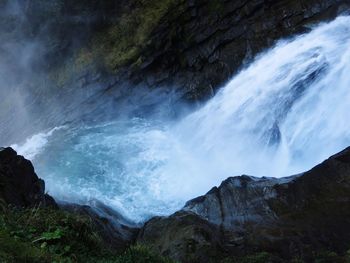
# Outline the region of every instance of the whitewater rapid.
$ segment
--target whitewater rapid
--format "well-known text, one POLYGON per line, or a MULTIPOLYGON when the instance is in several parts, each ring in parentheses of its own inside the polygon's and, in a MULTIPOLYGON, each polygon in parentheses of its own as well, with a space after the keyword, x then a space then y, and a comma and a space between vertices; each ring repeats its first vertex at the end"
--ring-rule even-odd
POLYGON ((309 33, 291 39, 278 42, 275 47, 259 55, 256 60, 234 77, 208 102, 199 109, 177 121, 149 118, 130 118, 102 124, 76 127, 67 125, 30 138, 23 144, 13 146, 20 152, 32 159, 39 175, 45 179, 49 192, 59 199, 84 203, 97 199, 116 209, 135 221, 142 221, 154 215, 166 215, 180 208, 186 200, 203 194, 229 176, 244 174, 281 177, 305 171, 334 153, 350 145, 350 123, 349 118, 350 96, 350 17, 343 16, 332 22, 318 26, 309 33))

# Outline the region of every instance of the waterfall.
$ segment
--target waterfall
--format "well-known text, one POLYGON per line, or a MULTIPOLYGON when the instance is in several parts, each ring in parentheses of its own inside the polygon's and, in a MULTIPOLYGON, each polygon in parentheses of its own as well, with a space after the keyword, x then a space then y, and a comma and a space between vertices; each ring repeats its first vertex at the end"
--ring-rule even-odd
POLYGON ((114 122, 76 127, 68 125, 52 131, 46 136, 29 138, 25 144, 14 146, 23 154, 29 151, 39 175, 46 180, 49 191, 57 198, 85 203, 94 198, 99 199, 137 221, 141 221, 153 215, 169 214, 182 206, 186 200, 204 193, 227 177, 242 174, 283 177, 304 171, 350 144, 350 17, 343 16, 327 24, 319 25, 309 33, 279 42, 271 49, 261 54, 247 67, 243 69, 235 76, 209 101, 199 109, 176 121, 153 118, 140 118, 118 119, 114 122), (35 154, 30 146, 35 140, 42 143, 35 154))
POLYGON ((236 76, 210 101, 201 109, 185 118, 177 128, 182 140, 189 140, 185 143, 210 163, 218 173, 222 167, 223 177, 229 171, 279 177, 300 172, 311 167, 350 143, 350 124, 349 120, 350 92, 350 17, 341 17, 330 23, 320 26, 309 33, 291 40, 279 42, 274 48, 262 54, 247 68, 243 70, 236 76))

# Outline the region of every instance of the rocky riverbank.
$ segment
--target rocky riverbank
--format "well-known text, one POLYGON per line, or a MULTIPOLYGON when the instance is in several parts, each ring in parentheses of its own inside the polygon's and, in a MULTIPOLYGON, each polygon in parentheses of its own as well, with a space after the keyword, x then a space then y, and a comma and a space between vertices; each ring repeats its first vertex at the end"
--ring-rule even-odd
MULTIPOLYGON (((338 153, 309 171, 299 175, 279 179, 273 178, 257 178, 250 176, 231 177, 224 181, 219 187, 215 187, 206 194, 190 201, 179 211, 170 216, 152 218, 142 226, 136 225, 125 219, 121 215, 102 204, 97 205, 93 208, 71 204, 61 204, 59 208, 53 198, 44 193, 44 182, 37 177, 30 162, 17 154, 10 147, 0 150, 0 172, 1 186, 0 191, 2 207, 2 230, 0 231, 1 253, 8 253, 6 257, 16 259, 16 255, 11 255, 9 240, 21 240, 23 247, 28 245, 43 257, 52 258, 58 256, 52 249, 52 245, 61 252, 62 246, 76 247, 80 242, 97 242, 96 248, 92 248, 88 251, 67 251, 66 258, 76 257, 79 261, 91 254, 96 256, 95 260, 101 260, 105 257, 113 258, 129 247, 138 244, 136 248, 150 254, 154 260, 167 260, 151 253, 156 253, 181 262, 313 262, 317 259, 328 260, 318 262, 346 262, 350 247, 350 148, 338 153), (21 231, 6 232, 9 224, 5 219, 9 217, 15 217, 16 213, 28 218, 28 229, 34 218, 43 224, 42 233, 37 233, 39 225, 27 230, 25 225, 21 231), (78 236, 83 235, 81 240, 66 240, 73 232, 78 236), (77 225, 82 219, 83 230, 77 225), (25 237, 20 234, 27 233, 25 237)), ((149 262, 164 262, 162 261, 145 261, 149 262)))

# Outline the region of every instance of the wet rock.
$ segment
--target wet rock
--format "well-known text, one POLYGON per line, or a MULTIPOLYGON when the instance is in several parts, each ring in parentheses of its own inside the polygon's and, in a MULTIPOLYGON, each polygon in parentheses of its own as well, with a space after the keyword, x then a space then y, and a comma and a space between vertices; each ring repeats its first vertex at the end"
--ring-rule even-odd
POLYGON ((139 230, 140 226, 127 219, 117 212, 111 209, 107 206, 97 201, 92 202, 90 206, 59 202, 59 206, 52 197, 45 193, 45 182, 37 176, 31 162, 23 157, 18 155, 12 148, 0 148, 0 204, 3 206, 11 206, 19 208, 41 207, 39 208, 48 207, 54 209, 62 209, 73 214, 80 214, 89 217, 95 225, 97 230, 107 245, 114 249, 123 250, 133 243, 139 230))
MULTIPOLYGON (((310 26, 316 23, 333 19, 338 15, 348 13, 350 9, 349 0, 320 1, 316 0, 296 1, 291 0, 277 1, 239 1, 233 0, 223 1, 201 0, 172 0, 169 10, 152 27, 152 31, 141 44, 136 56, 117 69, 113 67, 107 69, 121 81, 113 87, 117 90, 123 82, 130 82, 136 85, 153 87, 158 86, 167 86, 178 87, 187 99, 204 99, 213 95, 207 87, 211 85, 215 91, 246 63, 250 62, 254 56, 272 45, 277 40, 310 30, 310 26)), ((67 67, 67 61, 80 52, 93 52, 91 44, 105 32, 107 42, 109 29, 113 29, 119 22, 134 10, 144 8, 138 1, 94 1, 78 1, 56 0, 49 3, 41 0, 25 1, 19 10, 23 16, 0 16, 6 26, 0 33, 14 39, 41 40, 40 52, 35 65, 40 65, 52 75, 67 67)), ((105 74, 104 59, 111 54, 101 52, 100 61, 86 62, 85 67, 105 74)), ((80 73, 72 67, 67 73, 74 76, 80 73)), ((146 5, 152 5, 152 0, 148 0, 146 5)), ((139 31, 131 27, 130 31, 139 31)), ((8 5, 10 1, 2 1, 8 5)), ((99 77, 94 83, 101 81, 99 77)), ((73 84, 77 80, 71 80, 73 84)))
POLYGON ((180 261, 181 262, 209 262, 209 259, 219 259, 223 250, 223 246, 222 242, 223 238, 219 226, 211 223, 194 213, 184 211, 180 211, 168 217, 156 217, 147 222, 141 230, 137 238, 137 242, 144 243, 163 255, 180 261))
POLYGON ((250 176, 243 176, 228 178, 219 187, 215 187, 205 195, 189 201, 182 210, 168 217, 159 217, 152 219, 142 228, 137 241, 149 244, 156 250, 182 262, 206 262, 232 256, 242 256, 252 253, 264 251, 274 254, 285 261, 296 257, 301 258, 307 262, 314 262, 314 254, 318 251, 330 250, 341 254, 350 249, 350 147, 305 173, 298 175, 279 179, 273 178, 257 178, 250 176))
POLYGON ((45 182, 37 176, 34 170, 34 168, 30 161, 25 159, 23 156, 19 156, 12 148, 0 148, 0 198, 5 205, 10 205, 18 207, 48 206, 58 207, 52 197, 45 193, 45 182))
POLYGON ((82 205, 67 203, 59 203, 60 208, 67 211, 71 212, 75 214, 80 214, 88 217, 91 219, 98 230, 105 243, 112 248, 122 251, 135 242, 135 240, 141 226, 127 219, 122 215, 109 207, 98 201, 93 201, 90 206, 86 205, 82 205))
MULTIPOLYGON (((191 100, 203 99, 212 96, 212 92, 205 87, 211 85, 215 91, 245 64, 250 62, 254 56, 270 46, 279 39, 310 30, 310 26, 318 22, 331 20, 337 16, 350 10, 350 4, 348 0, 326 1, 309 0, 301 2, 287 0, 283 1, 206 1, 178 1, 178 5, 167 14, 154 29, 150 37, 151 43, 141 51, 141 55, 148 63, 140 68, 133 68, 131 76, 152 76, 156 73, 166 77, 161 79, 163 86, 170 85, 180 87, 184 93, 184 98, 191 100)), ((154 86, 158 84, 156 80, 149 85, 154 86)), ((142 86, 143 80, 139 79, 142 86)))
POLYGON ((91 108, 96 108, 101 94, 117 94, 127 85, 136 90, 147 87, 152 88, 175 89, 181 99, 194 102, 212 97, 220 87, 259 53, 270 47, 280 39, 308 31, 316 23, 333 19, 340 14, 349 13, 350 5, 348 0, 321 1, 317 0, 294 1, 290 0, 277 1, 195 0, 176 0, 166 1, 168 9, 153 21, 147 17, 140 21, 148 21, 148 25, 138 24, 139 17, 149 13, 144 10, 145 6, 157 7, 160 1, 148 0, 143 3, 135 0, 105 1, 82 1, 54 0, 50 1, 36 0, 15 1, 3 0, 0 4, 1 38, 0 53, 6 69, 4 76, 10 76, 9 90, 15 90, 25 82, 23 90, 1 94, 7 102, 0 106, 0 114, 4 124, 0 135, 0 142, 8 144, 50 127, 62 125, 65 121, 73 121, 77 118, 83 118, 77 112, 88 115, 91 108), (17 102, 17 93, 21 94, 26 104, 26 114, 32 118, 18 118, 21 122, 14 121, 10 116, 23 116, 21 104, 17 102), (114 35, 122 23, 130 20, 126 29, 130 34, 114 35), (121 59, 121 53, 112 51, 119 48, 119 43, 128 43, 122 53, 129 54, 128 59, 121 59), (141 37, 132 35, 151 27, 149 32, 141 37), (26 57, 26 63, 18 63, 22 57, 26 57), (60 114, 56 114, 57 109, 66 109, 60 114), (105 61, 120 61, 116 65, 105 61), (76 108, 89 108, 86 112, 76 108), (113 83, 109 84, 109 79, 116 79, 113 83), (131 41, 139 38, 143 41, 131 41))

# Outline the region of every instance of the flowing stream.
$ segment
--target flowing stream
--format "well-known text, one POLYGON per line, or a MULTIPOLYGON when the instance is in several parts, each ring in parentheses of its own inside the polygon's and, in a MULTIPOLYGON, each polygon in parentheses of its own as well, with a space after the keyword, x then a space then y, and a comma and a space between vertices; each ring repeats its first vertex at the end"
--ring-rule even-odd
POLYGON ((318 26, 309 33, 287 40, 278 42, 275 47, 263 53, 253 62, 230 80, 213 98, 200 108, 176 121, 153 118, 130 117, 96 125, 65 125, 28 138, 26 142, 13 147, 33 161, 38 174, 46 180, 48 192, 58 199, 86 203, 96 198, 136 221, 142 221, 153 215, 166 215, 182 207, 186 200, 203 194, 229 176, 244 174, 281 177, 303 172, 350 144, 350 17, 343 16, 330 23, 318 26))

